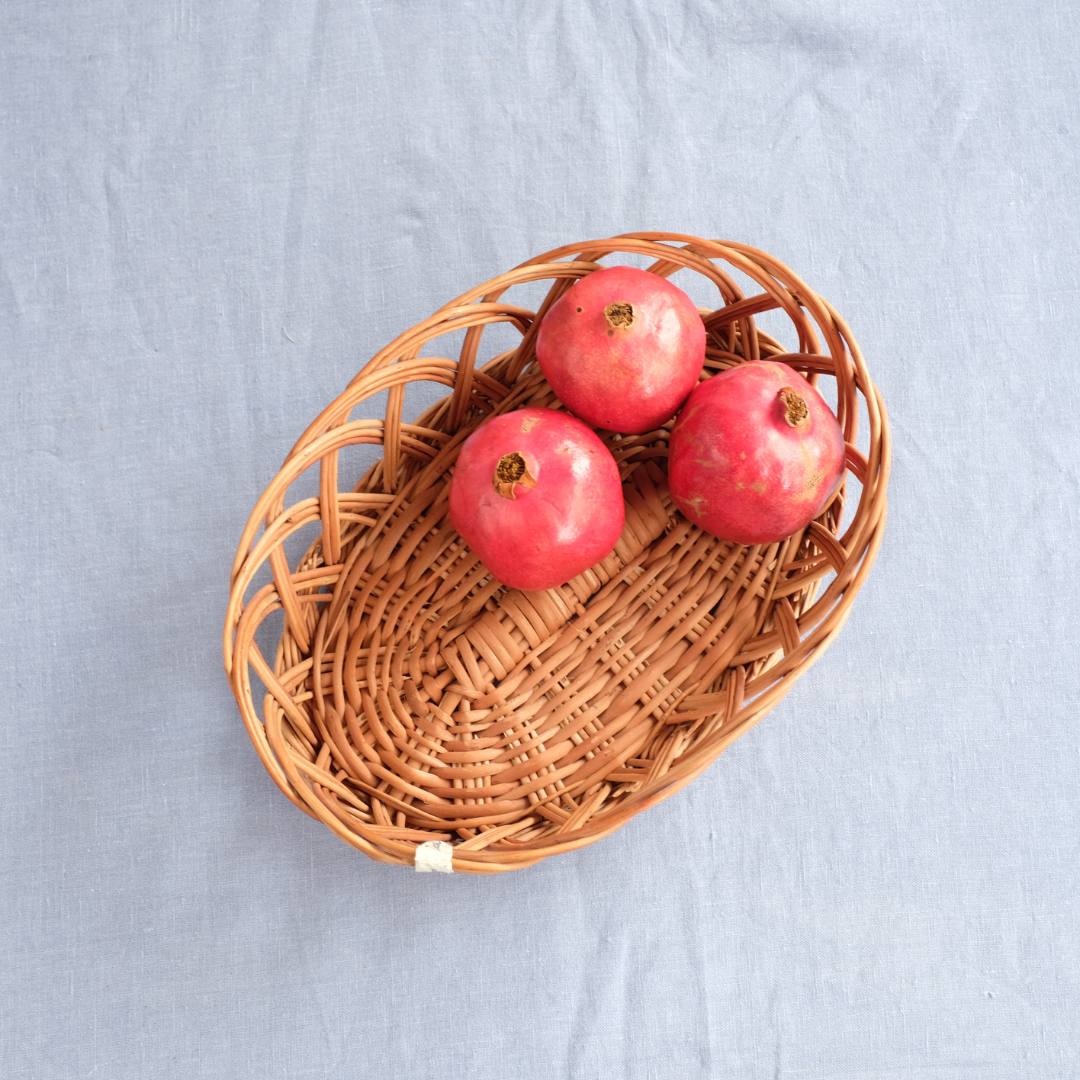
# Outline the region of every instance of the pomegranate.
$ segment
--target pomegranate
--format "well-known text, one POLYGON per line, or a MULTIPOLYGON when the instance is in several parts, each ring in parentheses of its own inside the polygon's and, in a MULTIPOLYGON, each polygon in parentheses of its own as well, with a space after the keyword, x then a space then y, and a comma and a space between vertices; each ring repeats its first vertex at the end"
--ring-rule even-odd
POLYGON ((706 335, 703 322, 693 302, 682 290, 656 274, 625 266, 595 271, 576 281, 547 313, 540 326, 536 346, 537 359, 548 382, 564 405, 591 425, 618 433, 643 433, 659 427, 673 415, 695 384, 703 367, 706 335))
POLYGON ((668 474, 671 496, 683 514, 704 530, 726 540, 744 544, 772 542, 790 536, 822 512, 838 488, 844 470, 845 440, 835 416, 815 388, 790 367, 780 362, 758 361, 740 364, 699 384, 690 396, 673 429, 669 447, 668 474))
POLYGON ((615 460, 596 434, 579 420, 567 414, 546 408, 526 408, 490 418, 478 426, 461 447, 450 488, 450 522, 497 580, 515 589, 540 590, 563 584, 610 553, 620 535, 625 518, 620 475, 615 460))

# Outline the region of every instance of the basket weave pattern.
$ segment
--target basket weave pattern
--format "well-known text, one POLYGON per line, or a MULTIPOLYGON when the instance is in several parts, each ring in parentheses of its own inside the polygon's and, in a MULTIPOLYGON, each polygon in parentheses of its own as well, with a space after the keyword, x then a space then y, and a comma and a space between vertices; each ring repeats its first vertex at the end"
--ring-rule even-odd
POLYGON ((454 871, 488 873, 515 869, 593 842, 694 779, 733 740, 780 700, 838 632, 876 555, 884 524, 889 452, 885 409, 850 332, 836 311, 778 261, 748 246, 673 234, 641 233, 555 249, 462 295, 380 351, 308 428, 252 511, 233 564, 224 643, 226 666, 245 725, 268 772, 288 798, 358 849, 380 861, 412 865, 418 845, 438 839, 452 843, 454 871), (485 416, 530 404, 560 407, 535 364, 534 345, 539 319, 575 279, 623 256, 644 256, 659 275, 700 273, 715 290, 716 307, 703 313, 708 333, 706 375, 751 359, 783 359, 824 388, 835 379, 837 410, 847 444, 845 485, 810 527, 780 543, 743 547, 707 536, 675 512, 665 489, 667 429, 641 436, 602 436, 620 464, 627 504, 626 527, 613 554, 566 585, 540 593, 511 592, 496 584, 447 523, 448 478, 463 440, 485 416), (403 420, 406 384, 418 380, 443 384, 449 393, 415 422, 403 420), (359 480, 343 474, 341 451, 364 443, 382 448, 382 459, 359 480), (521 335, 517 346, 481 363, 483 334, 493 324, 508 324, 521 335), (757 328, 755 315, 781 311, 791 322, 793 353, 757 328), (514 287, 541 281, 551 285, 537 312, 512 303, 514 287), (318 495, 287 504, 289 489, 310 469, 318 474, 318 495), (294 568, 284 543, 305 528, 318 537, 294 568), (271 656, 258 647, 259 629, 273 615, 284 625, 271 656), (366 399, 386 393, 383 420, 352 418, 366 399), (440 340, 465 331, 456 359, 439 357, 440 340), (868 451, 855 449, 860 423, 868 424, 868 451), (755 282, 746 296, 730 270, 755 282), (257 575, 268 566, 272 580, 258 588, 257 575))

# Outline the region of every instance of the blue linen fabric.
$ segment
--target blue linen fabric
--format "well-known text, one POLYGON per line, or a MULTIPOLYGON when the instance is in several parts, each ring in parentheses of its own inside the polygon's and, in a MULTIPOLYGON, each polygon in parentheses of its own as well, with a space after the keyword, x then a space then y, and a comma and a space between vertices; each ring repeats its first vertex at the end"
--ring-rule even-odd
POLYGON ((0 1076, 14 1080, 388 1077, 593 1080, 1008 1080, 1080 1076, 1079 571, 1080 450, 1076 352, 1080 329, 1080 8, 1071 3, 889 4, 885 0, 452 3, 6 0, 0 7, 0 621, 6 694, 0 762, 0 1076), (289 805, 256 761, 221 670, 220 639, 230 561, 247 512, 300 432, 376 348, 468 286, 557 244, 647 227, 746 241, 782 257, 848 317, 890 406, 896 444, 890 523, 879 563, 835 646, 774 712, 690 787, 598 845, 498 879, 419 875, 370 863, 289 805))

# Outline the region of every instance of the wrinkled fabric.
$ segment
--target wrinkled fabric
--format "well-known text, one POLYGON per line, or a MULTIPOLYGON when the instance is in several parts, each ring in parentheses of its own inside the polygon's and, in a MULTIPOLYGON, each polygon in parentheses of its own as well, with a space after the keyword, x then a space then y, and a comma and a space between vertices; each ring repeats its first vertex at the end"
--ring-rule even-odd
MULTIPOLYGON (((1073 4, 707 3, 533 3, 9 2, 0 7, 0 614, 6 694, 0 758, 0 1075, 6 1078, 427 1078, 1005 1080, 1075 1076, 1080 1068, 1080 830, 1077 777, 1080 448, 1075 377, 1079 324, 1080 8, 1073 4), (230 563, 247 513, 300 432, 377 348, 468 286, 560 243, 645 227, 742 240, 776 253, 848 318, 890 407, 896 446, 889 526, 879 562, 836 643, 774 712, 690 787, 594 847, 497 879, 418 875, 369 863, 286 802, 253 754, 222 672, 220 642, 230 563)), ((430 386, 410 397, 409 408, 436 400, 430 386)))

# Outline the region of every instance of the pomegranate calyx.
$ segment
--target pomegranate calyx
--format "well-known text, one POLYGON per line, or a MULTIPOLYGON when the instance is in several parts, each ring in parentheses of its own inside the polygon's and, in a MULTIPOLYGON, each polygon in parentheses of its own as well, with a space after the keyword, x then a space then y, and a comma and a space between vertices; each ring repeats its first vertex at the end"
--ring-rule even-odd
POLYGON ((604 317, 611 328, 629 329, 634 321, 634 310, 632 304, 623 302, 608 304, 604 309, 604 317))
POLYGON ((786 422, 792 427, 798 428, 806 424, 809 418, 809 410, 806 402, 792 387, 784 387, 779 392, 778 396, 784 406, 786 422))
POLYGON ((502 455, 496 465, 493 482, 494 489, 500 496, 510 499, 517 498, 516 487, 520 485, 527 489, 534 487, 536 483, 535 479, 529 472, 524 458, 518 451, 502 455))

